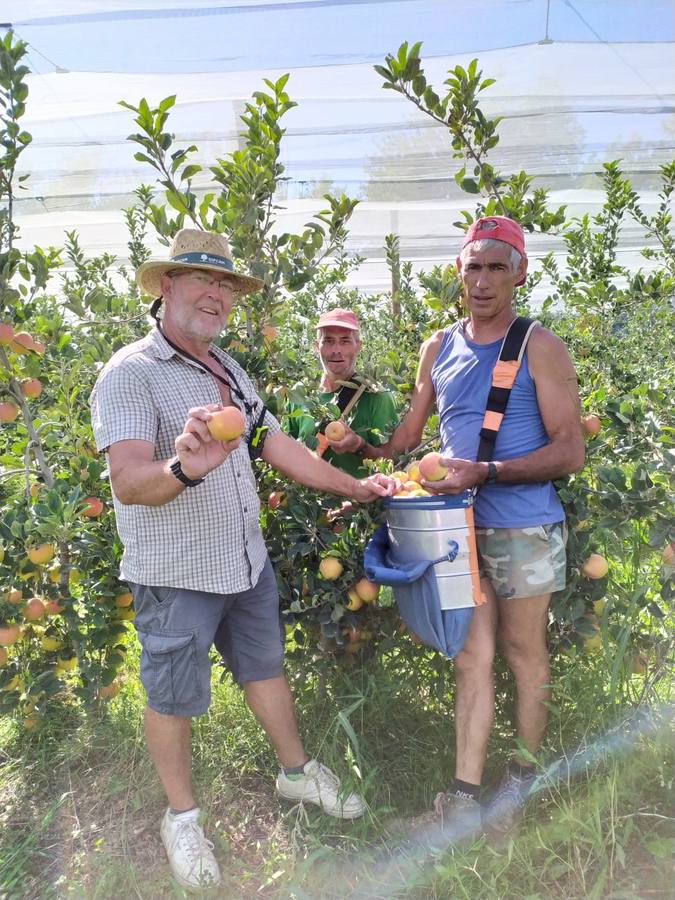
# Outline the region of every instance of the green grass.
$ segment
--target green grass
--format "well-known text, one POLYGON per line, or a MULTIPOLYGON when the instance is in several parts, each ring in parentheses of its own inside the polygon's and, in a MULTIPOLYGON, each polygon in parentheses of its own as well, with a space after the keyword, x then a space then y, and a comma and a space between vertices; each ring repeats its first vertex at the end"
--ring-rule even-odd
MULTIPOLYGON (((226 881, 216 896, 475 898, 633 898, 671 896, 675 833, 671 798, 673 789, 672 684, 662 681, 645 692, 643 678, 634 678, 635 696, 644 695, 638 709, 623 707, 603 690, 611 659, 557 657, 554 666, 554 694, 544 759, 568 759, 529 808, 524 829, 516 840, 496 849, 483 840, 468 850, 420 853, 397 847, 392 823, 428 809, 435 793, 450 782, 453 758, 452 667, 407 644, 346 671, 329 667, 306 654, 290 662, 289 671, 307 748, 365 793, 371 812, 359 822, 341 823, 314 811, 280 806, 273 794, 275 758, 230 678, 215 685, 211 712, 195 724, 194 751, 196 785, 226 881)), ((87 717, 77 707, 56 708, 39 733, 27 733, 9 719, 0 723, 2 814, 0 845, 0 898, 162 898, 182 895, 169 878, 157 829, 165 801, 144 747, 141 723, 143 695, 135 676, 130 675, 122 693, 100 714, 87 717)), ((512 701, 506 671, 498 669, 498 715, 485 784, 494 784, 512 750, 512 701)))

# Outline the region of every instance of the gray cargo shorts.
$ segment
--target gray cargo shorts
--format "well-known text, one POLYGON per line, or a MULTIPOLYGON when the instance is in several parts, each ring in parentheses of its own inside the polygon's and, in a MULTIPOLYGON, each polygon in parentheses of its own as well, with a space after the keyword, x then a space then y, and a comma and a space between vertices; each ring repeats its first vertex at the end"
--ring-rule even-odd
POLYGON ((274 570, 268 558, 255 586, 245 591, 232 594, 220 594, 177 588, 129 583, 134 599, 135 616, 134 623, 141 645, 140 675, 150 709, 162 714, 191 717, 206 713, 210 703, 211 646, 215 646, 238 684, 277 677, 283 673, 284 631, 280 615, 279 600, 274 570))

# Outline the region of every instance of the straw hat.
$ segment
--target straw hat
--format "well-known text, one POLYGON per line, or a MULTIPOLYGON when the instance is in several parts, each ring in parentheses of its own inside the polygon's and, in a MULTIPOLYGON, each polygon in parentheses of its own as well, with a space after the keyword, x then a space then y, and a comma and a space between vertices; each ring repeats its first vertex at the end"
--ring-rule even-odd
POLYGON ((261 289, 264 282, 257 278, 235 272, 228 241, 221 235, 196 229, 182 229, 176 235, 170 250, 170 260, 150 260, 142 264, 136 272, 136 278, 143 291, 157 298, 161 295, 161 275, 176 269, 200 269, 224 274, 232 283, 234 289, 242 294, 252 293, 261 289))

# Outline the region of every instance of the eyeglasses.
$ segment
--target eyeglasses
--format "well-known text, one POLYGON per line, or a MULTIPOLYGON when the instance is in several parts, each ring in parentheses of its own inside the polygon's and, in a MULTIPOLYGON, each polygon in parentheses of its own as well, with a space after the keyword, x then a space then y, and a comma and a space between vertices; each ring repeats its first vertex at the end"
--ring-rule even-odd
POLYGON ((234 293, 234 289, 232 283, 226 278, 219 280, 201 272, 190 272, 183 269, 171 271, 166 273, 169 278, 173 279, 182 276, 189 280, 203 290, 213 289, 217 290, 221 293, 234 293))

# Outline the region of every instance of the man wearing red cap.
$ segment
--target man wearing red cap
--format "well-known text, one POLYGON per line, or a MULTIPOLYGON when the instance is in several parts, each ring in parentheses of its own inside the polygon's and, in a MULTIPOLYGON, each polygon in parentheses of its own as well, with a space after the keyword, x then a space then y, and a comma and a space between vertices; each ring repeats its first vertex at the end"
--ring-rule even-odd
POLYGON ((377 449, 377 455, 392 456, 419 445, 428 416, 435 405, 439 415, 442 463, 449 470, 445 480, 423 484, 435 492, 455 494, 479 486, 474 511, 485 604, 475 608, 466 643, 455 659, 456 691, 456 776, 453 785, 435 799, 442 822, 460 833, 475 833, 485 826, 493 833, 503 833, 516 826, 535 775, 530 761, 538 749, 545 729, 550 676, 546 632, 550 596, 565 586, 565 515, 551 481, 583 467, 584 445, 580 424, 578 392, 574 368, 562 340, 539 325, 533 330, 512 389, 490 462, 476 462, 493 372, 505 336, 516 315, 513 306, 514 289, 525 282, 527 267, 523 231, 518 222, 499 216, 479 218, 467 232, 457 264, 469 316, 432 335, 421 347, 419 368, 410 409, 388 443, 377 449), (493 658, 498 645, 515 678, 517 735, 529 755, 516 757, 485 810, 480 810, 479 793, 494 710, 493 658))
MULTIPOLYGON (((327 462, 355 477, 362 477, 367 474, 361 460, 373 452, 385 436, 390 435, 398 420, 393 398, 389 392, 364 389, 359 392, 362 382, 356 371, 356 360, 361 348, 358 318, 353 312, 345 309, 333 309, 321 315, 316 326, 317 334, 316 346, 322 368, 318 397, 320 403, 337 405, 341 412, 347 411, 343 423, 347 432, 340 441, 328 440, 328 448, 322 456, 327 462), (350 407, 357 393, 356 402, 350 407)), ((317 430, 314 420, 309 416, 292 416, 290 420, 290 434, 301 441, 316 437, 317 430)))

